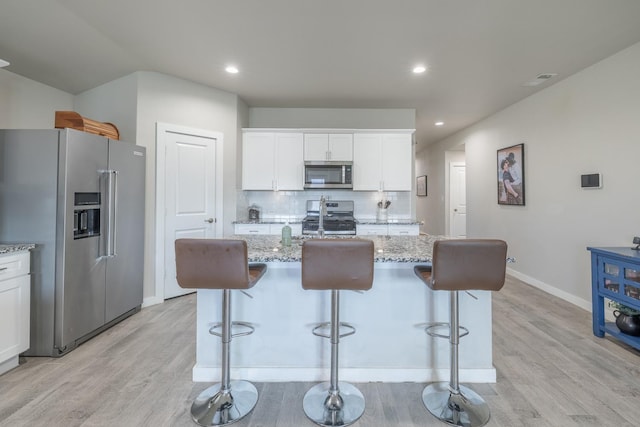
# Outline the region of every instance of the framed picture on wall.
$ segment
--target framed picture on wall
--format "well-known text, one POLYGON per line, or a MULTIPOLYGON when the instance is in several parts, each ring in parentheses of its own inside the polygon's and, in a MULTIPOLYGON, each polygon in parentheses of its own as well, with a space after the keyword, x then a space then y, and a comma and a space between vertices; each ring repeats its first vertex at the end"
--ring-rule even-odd
POLYGON ((427 196, 427 176, 426 175, 417 177, 417 186, 416 184, 417 192, 417 196, 427 196))
POLYGON ((524 143, 497 150, 497 182, 498 204, 503 205, 514 205, 525 206, 524 158, 524 143))

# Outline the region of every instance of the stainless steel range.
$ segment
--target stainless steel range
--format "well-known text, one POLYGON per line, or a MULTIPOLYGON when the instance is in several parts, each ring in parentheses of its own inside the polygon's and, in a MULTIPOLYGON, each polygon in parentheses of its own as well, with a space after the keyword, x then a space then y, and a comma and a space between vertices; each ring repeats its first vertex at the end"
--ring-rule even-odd
POLYGON ((324 202, 325 208, 321 209, 321 201, 317 200, 308 200, 306 205, 307 207, 307 215, 302 222, 302 234, 318 234, 318 230, 320 223, 320 211, 324 210, 323 221, 324 235, 356 235, 356 225, 354 217, 354 201, 336 201, 330 200, 324 202))

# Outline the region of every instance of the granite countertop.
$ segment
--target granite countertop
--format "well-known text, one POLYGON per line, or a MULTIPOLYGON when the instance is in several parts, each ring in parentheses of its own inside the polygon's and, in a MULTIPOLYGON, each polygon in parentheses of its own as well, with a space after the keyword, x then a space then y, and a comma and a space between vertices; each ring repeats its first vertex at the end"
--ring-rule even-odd
MULTIPOLYGON (((374 236, 360 237, 374 241, 375 253, 375 262, 381 263, 414 262, 431 262, 433 242, 445 238, 444 236, 419 235, 421 236, 374 236)), ((280 241, 280 236, 266 235, 234 235, 226 238, 247 240, 249 262, 301 262, 301 245, 304 240, 310 238, 297 236, 293 238, 293 244, 289 247, 283 247, 280 241)), ((346 237, 333 236, 329 238, 353 238, 352 236, 346 237)))
POLYGON ((21 243, 23 244, 0 244, 0 255, 10 253, 26 251, 35 248, 35 244, 27 244, 21 243))

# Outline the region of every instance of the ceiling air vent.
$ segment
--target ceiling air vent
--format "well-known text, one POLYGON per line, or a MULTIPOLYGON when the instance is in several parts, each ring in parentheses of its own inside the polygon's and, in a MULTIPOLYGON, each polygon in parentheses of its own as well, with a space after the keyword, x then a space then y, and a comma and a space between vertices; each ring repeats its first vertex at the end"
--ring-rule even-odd
POLYGON ((537 75, 535 79, 531 81, 524 83, 523 86, 536 86, 547 81, 548 80, 558 75, 556 74, 558 73, 544 73, 537 75))

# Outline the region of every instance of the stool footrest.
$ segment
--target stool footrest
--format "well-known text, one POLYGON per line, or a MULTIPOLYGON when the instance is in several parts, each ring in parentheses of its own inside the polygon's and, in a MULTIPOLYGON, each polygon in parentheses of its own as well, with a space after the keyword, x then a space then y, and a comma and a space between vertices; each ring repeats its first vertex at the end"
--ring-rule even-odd
MULTIPOLYGON (((242 331, 230 334, 232 338, 243 336, 246 336, 251 334, 255 331, 255 327, 249 322, 238 321, 231 322, 231 328, 235 327, 244 328, 242 331)), ((222 338, 222 334, 223 333, 216 331, 222 327, 222 323, 216 323, 210 327, 209 332, 211 334, 222 338)))
MULTIPOLYGON (((446 326, 448 329, 450 324, 447 322, 439 322, 433 323, 428 325, 424 330, 427 335, 434 337, 440 338, 451 339, 449 334, 446 335, 435 332, 435 328, 442 328, 446 326)), ((469 330, 464 326, 460 326, 458 330, 464 331, 459 334, 459 339, 469 334, 469 330)))
MULTIPOLYGON (((331 322, 323 322, 318 325, 312 329, 312 333, 317 336, 325 338, 331 338, 329 333, 320 332, 321 329, 329 329, 331 326, 331 322)), ((339 335, 339 338, 343 338, 355 334, 356 328, 352 325, 348 323, 344 322, 340 322, 339 324, 341 328, 345 328, 349 331, 339 335)))

